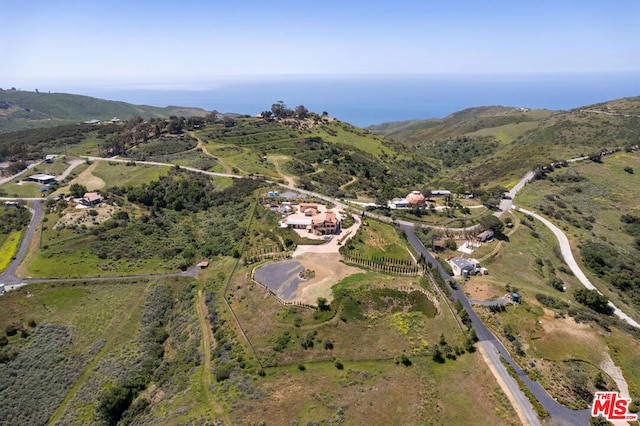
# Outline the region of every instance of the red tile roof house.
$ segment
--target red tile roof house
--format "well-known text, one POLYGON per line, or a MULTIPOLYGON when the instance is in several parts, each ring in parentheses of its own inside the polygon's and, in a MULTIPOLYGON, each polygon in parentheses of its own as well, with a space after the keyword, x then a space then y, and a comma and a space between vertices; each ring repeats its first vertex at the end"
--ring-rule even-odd
POLYGON ((311 224, 313 232, 317 235, 322 235, 333 234, 337 231, 339 224, 335 213, 330 211, 313 218, 311 224))
POLYGON ((305 229, 308 233, 312 233, 316 235, 321 235, 334 234, 339 228, 339 221, 335 213, 330 211, 323 213, 318 213, 317 205, 300 205, 298 210, 301 212, 297 215, 289 216, 281 221, 283 228, 288 226, 294 229, 305 229), (300 217, 300 214, 305 216, 300 217))

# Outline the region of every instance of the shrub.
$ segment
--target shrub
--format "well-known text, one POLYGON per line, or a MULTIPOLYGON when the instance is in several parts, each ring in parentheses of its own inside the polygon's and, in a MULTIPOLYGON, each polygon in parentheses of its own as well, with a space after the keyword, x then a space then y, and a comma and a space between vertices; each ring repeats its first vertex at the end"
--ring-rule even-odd
POLYGON ((342 370, 344 369, 344 365, 341 360, 337 359, 334 360, 334 365, 338 370, 342 370))
POLYGON ((564 291, 564 283, 560 278, 556 277, 554 277, 548 281, 548 284, 554 288, 555 289, 562 292, 564 291))
POLYGON ((118 423, 118 422, 133 400, 135 395, 134 388, 119 385, 111 388, 105 392, 103 392, 98 402, 98 416, 104 419, 110 424, 114 425, 118 423))
POLYGON ((451 250, 455 250, 457 249, 457 245, 454 239, 449 238, 444 241, 446 249, 451 250))
POLYGON ((400 361, 404 366, 411 366, 412 364, 411 360, 410 360, 406 354, 402 354, 400 361))
POLYGON ((566 309, 570 306, 565 302, 548 295, 540 294, 536 294, 535 297, 543 306, 555 309, 566 309))
POLYGON ((7 325, 5 328, 6 336, 10 337, 11 336, 15 336, 22 327, 22 323, 14 323, 7 325))
POLYGON ((221 382, 226 380, 230 377, 231 373, 231 366, 229 365, 222 365, 217 369, 215 373, 215 377, 217 382, 221 382))
POLYGON ((590 290, 585 288, 581 288, 575 292, 574 297, 576 301, 592 309, 597 312, 607 315, 613 315, 613 309, 608 303, 609 301, 607 297, 601 294, 596 290, 590 290))

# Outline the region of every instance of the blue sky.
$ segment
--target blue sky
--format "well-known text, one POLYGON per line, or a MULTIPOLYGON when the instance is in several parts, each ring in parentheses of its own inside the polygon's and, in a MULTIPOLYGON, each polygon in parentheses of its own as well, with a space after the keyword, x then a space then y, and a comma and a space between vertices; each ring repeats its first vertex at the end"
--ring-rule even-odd
POLYGON ((640 1, 557 1, 479 0, 457 1, 407 0, 385 1, 234 1, 144 1, 0 0, 0 87, 15 87, 32 90, 37 87, 48 89, 80 87, 212 87, 228 79, 302 75, 344 76, 369 75, 614 72, 640 72, 640 1))

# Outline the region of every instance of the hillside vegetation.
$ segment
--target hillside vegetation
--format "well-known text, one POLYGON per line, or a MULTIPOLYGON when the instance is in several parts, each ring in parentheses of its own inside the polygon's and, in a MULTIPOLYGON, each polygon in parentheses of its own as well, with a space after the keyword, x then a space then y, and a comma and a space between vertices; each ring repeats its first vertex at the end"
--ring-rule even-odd
POLYGON ((137 115, 146 118, 167 118, 171 116, 205 116, 207 112, 199 108, 194 108, 170 106, 164 108, 144 105, 133 105, 125 102, 104 100, 85 96, 61 93, 42 93, 17 90, 0 90, 0 133, 4 133, 32 128, 47 127, 93 119, 104 120, 110 120, 114 117, 125 120, 137 115))
POLYGON ((554 160, 583 156, 604 150, 635 145, 639 144, 640 119, 637 114, 640 109, 640 97, 632 97, 584 107, 568 111, 534 110, 494 106, 467 109, 450 115, 443 119, 389 123, 368 127, 370 131, 388 136, 413 146, 416 151, 430 157, 431 161, 446 167, 447 176, 471 188, 492 182, 508 184, 528 170, 543 166, 554 160))
MULTIPOLYGON (((120 123, 60 126, 0 134, 0 159, 9 163, 8 175, 51 153, 60 156, 29 171, 59 175, 73 163, 73 173, 42 191, 44 218, 16 275, 30 283, 0 296, 0 424, 443 424, 517 424, 517 415, 479 352, 469 310, 450 299, 452 289, 461 288, 470 299, 495 302, 518 292, 519 304, 472 306, 527 374, 565 406, 581 410, 591 404, 595 390, 622 390, 605 364, 609 359, 622 369, 636 410, 640 400, 640 332, 611 314, 608 299, 637 320, 639 309, 640 218, 637 177, 640 172, 638 97, 567 111, 533 111, 501 107, 473 108, 442 119, 379 126, 392 137, 375 134, 300 106, 291 111, 280 101, 257 117, 220 115, 214 112, 198 117, 145 118, 138 114, 120 123), (392 219, 386 224, 344 207, 342 234, 331 239, 335 246, 280 226, 286 191, 278 182, 335 197, 381 201, 415 190, 451 189, 451 195, 428 197, 429 205, 403 210, 377 209, 392 219), (425 266, 394 219, 441 226, 416 232, 442 262, 476 234, 453 228, 478 223, 497 232, 494 240, 482 243, 472 254, 489 273, 447 284, 432 266, 425 266), (536 176, 517 196, 517 205, 538 212, 564 230, 584 271, 603 294, 586 290, 564 260, 552 231, 531 216, 511 210, 499 219, 492 214, 505 190, 532 169, 536 176), (273 280, 305 279, 290 298, 254 280, 257 267, 286 258, 283 269, 299 261, 306 269, 273 280), (78 209, 76 197, 99 190, 101 203, 78 209), (292 256, 301 245, 313 243, 321 251, 292 256), (336 279, 321 268, 354 269, 336 279), (103 160, 77 159, 78 155, 113 157, 103 160), (559 161, 585 154, 580 162, 559 161), (197 173, 187 167, 225 174, 197 173)), ((17 240, 30 221, 27 208, 8 206, 1 211, 0 243, 17 240)), ((16 178, 0 186, 3 195, 39 196, 41 185, 16 178)), ((326 204, 306 192, 290 199, 295 203, 326 204)))

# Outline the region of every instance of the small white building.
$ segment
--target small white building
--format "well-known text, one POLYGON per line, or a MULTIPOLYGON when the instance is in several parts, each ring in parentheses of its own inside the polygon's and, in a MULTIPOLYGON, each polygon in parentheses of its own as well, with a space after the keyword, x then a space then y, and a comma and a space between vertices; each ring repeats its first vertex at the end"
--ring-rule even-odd
POLYGON ((55 181, 56 177, 51 175, 45 174, 35 174, 28 177, 27 180, 33 181, 44 185, 51 183, 55 181))
POLYGON ((460 257, 454 257, 449 260, 449 264, 450 264, 455 275, 466 277, 473 275, 479 274, 481 271, 479 262, 475 259, 468 259, 460 257))
POLYGON ((388 207, 392 209, 410 208, 411 204, 406 198, 394 198, 388 202, 388 207))

